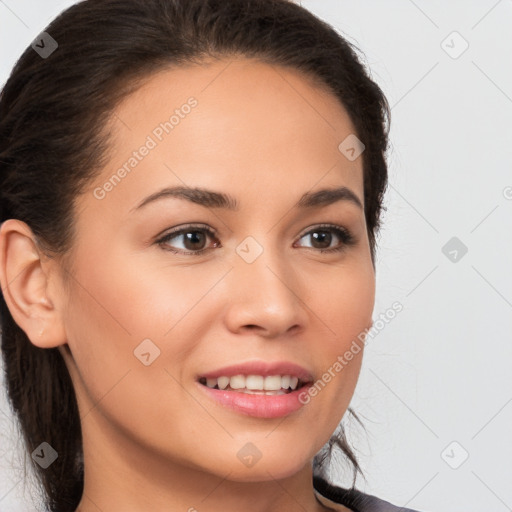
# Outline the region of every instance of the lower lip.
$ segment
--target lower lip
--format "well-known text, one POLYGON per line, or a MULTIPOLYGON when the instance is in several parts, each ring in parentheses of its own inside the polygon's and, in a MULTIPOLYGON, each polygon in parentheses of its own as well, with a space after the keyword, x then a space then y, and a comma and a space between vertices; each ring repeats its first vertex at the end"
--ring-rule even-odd
POLYGON ((307 385, 289 393, 281 395, 259 395, 233 391, 229 391, 210 388, 198 382, 199 387, 211 397, 215 401, 237 412, 254 417, 265 418, 276 418, 286 416, 300 409, 304 404, 299 400, 299 396, 307 391, 307 385))

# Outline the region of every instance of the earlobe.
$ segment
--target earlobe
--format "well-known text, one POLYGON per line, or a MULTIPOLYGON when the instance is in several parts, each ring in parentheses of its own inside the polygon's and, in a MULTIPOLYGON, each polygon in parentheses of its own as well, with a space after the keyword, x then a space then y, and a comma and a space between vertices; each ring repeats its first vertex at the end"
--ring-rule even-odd
POLYGON ((8 219, 0 225, 0 282, 4 299, 15 322, 27 335, 33 344, 41 348, 51 348, 66 343, 66 336, 61 316, 54 303, 57 298, 48 296, 50 274, 48 265, 43 264, 44 255, 37 246, 35 236, 27 224, 17 219, 8 219))

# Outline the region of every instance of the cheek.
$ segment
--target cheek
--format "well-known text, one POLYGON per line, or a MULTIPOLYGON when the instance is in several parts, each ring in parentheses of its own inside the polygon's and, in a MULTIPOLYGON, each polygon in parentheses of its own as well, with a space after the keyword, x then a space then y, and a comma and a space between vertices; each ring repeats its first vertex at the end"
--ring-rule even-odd
POLYGON ((334 430, 339 420, 348 407, 358 380, 364 349, 364 334, 371 326, 375 295, 375 278, 372 266, 355 265, 350 268, 344 268, 324 281, 330 284, 326 287, 311 287, 314 294, 309 296, 311 307, 318 315, 323 334, 322 341, 315 355, 316 367, 320 370, 314 387, 307 398, 326 413, 318 415, 323 418, 325 431, 334 430))
POLYGON ((136 344, 146 338, 161 340, 187 313, 211 285, 207 280, 198 279, 191 285, 189 272, 169 269, 162 265, 162 259, 154 260, 145 253, 135 254, 114 247, 100 246, 95 250, 96 254, 104 254, 102 258, 88 258, 85 252, 76 265, 77 271, 72 301, 74 313, 73 323, 86 322, 85 328, 90 334, 109 333, 111 344, 121 343, 120 349, 135 348, 136 344), (87 259, 97 262, 92 266, 87 263, 87 259))
MULTIPOLYGON (((146 271, 134 261, 110 252, 104 247, 106 257, 88 260, 98 262, 91 266, 84 257, 77 259, 76 272, 71 284, 65 318, 68 343, 84 386, 93 403, 101 399, 125 374, 130 373, 121 386, 126 386, 126 381, 137 382, 151 394, 149 383, 158 375, 160 383, 169 386, 170 378, 163 370, 162 360, 180 360, 185 352, 178 339, 171 346, 168 342, 170 336, 164 336, 186 312, 183 295, 180 291, 169 290, 161 280, 153 279, 151 273, 146 271), (142 352, 137 347, 145 347, 144 353, 150 351, 151 366, 143 365, 142 352)), ((122 393, 118 392, 116 396, 123 398, 122 393)), ((103 254, 98 249, 97 254, 103 254)))
POLYGON ((338 271, 331 271, 322 279, 326 286, 310 286, 313 294, 311 301, 315 306, 315 310, 328 331, 325 354, 331 357, 343 351, 371 324, 375 298, 375 275, 371 264, 356 264, 348 265, 338 271))
MULTIPOLYGON (((181 385, 182 375, 191 347, 186 343, 190 338, 179 336, 181 324, 168 335, 163 335, 187 312, 183 301, 176 305, 174 318, 166 315, 174 309, 169 298, 173 293, 167 293, 164 300, 159 295, 165 287, 161 282, 153 287, 149 281, 118 267, 116 274, 109 274, 107 265, 100 271, 83 273, 79 278, 86 286, 73 286, 66 314, 66 324, 69 345, 74 359, 71 370, 82 416, 86 415, 86 420, 94 422, 93 415, 108 419, 109 424, 115 425, 139 439, 140 444, 162 437, 159 429, 163 425, 172 425, 175 418, 179 417, 183 410, 189 410, 200 418, 201 409, 183 394, 181 385), (149 352, 149 358, 143 355, 149 352)), ((181 435, 185 435, 193 428, 189 422, 181 435)), ((200 428, 202 421, 194 421, 194 428, 200 428)))
MULTIPOLYGON (((191 268, 167 267, 164 259, 129 253, 98 244, 93 254, 91 250, 81 252, 77 259, 65 317, 68 341, 80 378, 77 383, 85 392, 84 399, 95 404, 100 400, 103 408, 110 404, 115 408, 120 407, 120 417, 129 422, 127 411, 121 411, 126 403, 146 403, 148 395, 156 399, 148 402, 148 411, 153 407, 153 415, 160 414, 159 401, 164 394, 169 397, 167 414, 175 414, 173 402, 179 394, 176 381, 182 382, 187 369, 187 362, 201 339, 200 331, 211 324, 205 321, 204 298, 218 279, 219 273, 195 270, 193 280, 191 268), (151 362, 146 367, 143 354, 148 352, 151 362)), ((177 403, 176 408, 184 406, 177 403)))

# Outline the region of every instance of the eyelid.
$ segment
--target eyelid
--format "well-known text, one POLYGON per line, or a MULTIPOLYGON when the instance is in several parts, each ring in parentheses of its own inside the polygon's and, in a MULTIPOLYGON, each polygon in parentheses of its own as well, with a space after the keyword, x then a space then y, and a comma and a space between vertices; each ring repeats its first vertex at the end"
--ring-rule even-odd
POLYGON ((217 235, 217 231, 213 228, 206 224, 196 223, 190 223, 182 225, 172 228, 168 228, 155 237, 155 238, 158 243, 158 240, 169 235, 174 234, 181 233, 187 230, 193 231, 194 229, 207 231, 210 234, 217 235))

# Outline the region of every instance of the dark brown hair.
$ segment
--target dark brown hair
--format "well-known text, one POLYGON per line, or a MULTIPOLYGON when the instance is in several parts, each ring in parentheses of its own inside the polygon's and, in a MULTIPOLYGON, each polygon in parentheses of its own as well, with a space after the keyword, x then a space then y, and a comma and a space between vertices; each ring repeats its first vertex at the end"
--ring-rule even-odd
MULTIPOLYGON (((65 255, 73 245, 75 220, 74 200, 101 170, 109 153, 109 138, 105 128, 116 105, 156 71, 189 63, 201 63, 204 59, 243 56, 298 70, 324 86, 336 96, 349 114, 358 138, 364 143, 363 164, 365 215, 372 259, 375 267, 375 247, 387 177, 386 151, 388 146, 390 110, 384 94, 365 69, 358 56, 359 50, 328 25, 300 6, 288 0, 84 0, 61 13, 45 30, 59 45, 46 59, 29 46, 16 63, 0 97, 0 222, 13 217, 22 220, 31 228, 42 250, 49 254, 65 255)), ((49 510, 56 512, 75 511, 83 493, 83 473, 81 427, 75 394, 67 368, 57 348, 41 349, 33 345, 13 319, 2 296, 0 302, 4 370, 10 404, 20 424, 27 450, 31 452, 44 440, 58 452, 58 459, 45 470, 34 464, 49 510)), ((338 446, 354 467, 354 483, 358 472, 362 472, 341 428, 326 445, 330 456, 332 446, 338 446)), ((315 456, 315 471, 322 470, 326 453, 315 456)))

